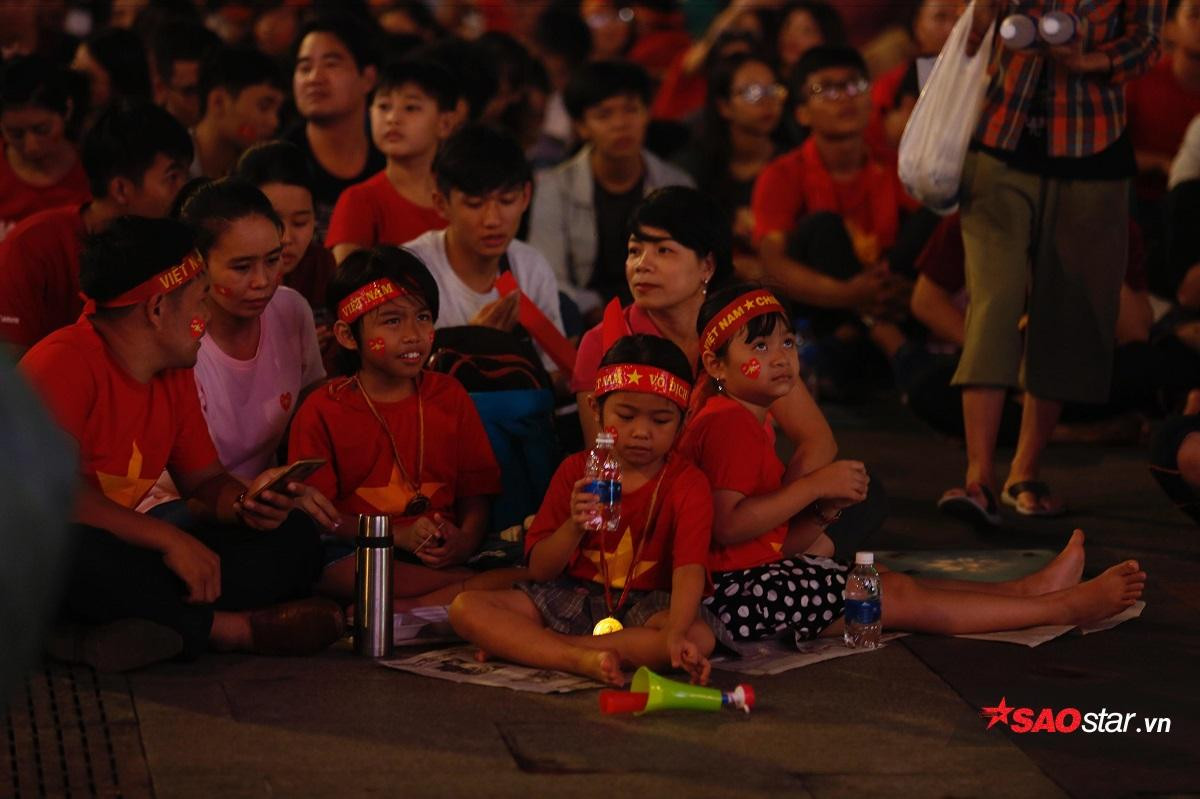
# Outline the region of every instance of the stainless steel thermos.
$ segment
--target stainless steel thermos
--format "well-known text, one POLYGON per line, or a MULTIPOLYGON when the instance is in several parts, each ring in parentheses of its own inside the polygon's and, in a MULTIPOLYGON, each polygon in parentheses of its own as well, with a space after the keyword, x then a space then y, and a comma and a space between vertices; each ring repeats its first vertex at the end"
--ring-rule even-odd
POLYGON ((393 647, 393 611, 392 582, 393 540, 389 517, 385 515, 359 515, 356 545, 355 612, 353 634, 355 652, 363 656, 377 658, 390 655, 393 647))

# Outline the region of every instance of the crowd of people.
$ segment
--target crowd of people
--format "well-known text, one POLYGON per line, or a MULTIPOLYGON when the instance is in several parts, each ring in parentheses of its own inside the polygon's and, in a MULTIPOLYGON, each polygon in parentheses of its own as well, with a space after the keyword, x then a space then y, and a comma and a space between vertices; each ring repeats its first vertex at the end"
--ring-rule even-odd
MULTIPOLYGON (((1002 525, 1001 504, 1025 516, 1062 516, 1068 504, 1040 474, 1051 440, 1142 441, 1151 421, 1170 417, 1151 449, 1151 470, 1178 506, 1200 520, 1200 262, 1194 223, 1200 198, 1200 0, 974 0, 919 0, 686 3, 664 0, 461 3, 115 0, 62 8, 23 4, 0 9, 0 341, 77 447, 80 476, 57 654, 117 670, 213 650, 302 655, 323 650, 342 635, 355 580, 353 549, 359 515, 388 515, 395 540, 394 606, 449 605, 451 624, 485 656, 576 672, 620 685, 629 666, 678 667, 704 682, 712 652, 775 636, 797 642, 842 633, 847 558, 884 525, 887 501, 868 464, 843 459, 821 406, 898 393, 919 423, 966 443, 965 477, 937 506, 978 526, 1002 525), (909 196, 896 172, 901 137, 934 61, 957 23, 969 27, 968 54, 1011 12, 1037 17, 1053 9, 1078 15, 1076 38, 1017 51, 989 38, 990 85, 963 172, 958 211, 941 217, 909 196), (620 525, 598 529, 585 451, 606 432, 623 473, 620 525), (994 462, 1000 444, 1016 444, 1003 482, 994 462)), ((937 634, 1100 620, 1133 603, 1147 577, 1128 560, 1086 581, 1081 531, 1044 570, 1005 584, 928 581, 884 571, 884 626, 937 634)))

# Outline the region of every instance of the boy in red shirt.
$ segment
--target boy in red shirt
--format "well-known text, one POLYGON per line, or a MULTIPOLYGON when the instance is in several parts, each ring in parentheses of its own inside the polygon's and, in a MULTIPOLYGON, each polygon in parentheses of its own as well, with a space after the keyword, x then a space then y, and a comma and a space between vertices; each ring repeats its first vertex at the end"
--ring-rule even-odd
POLYGON ((104 111, 83 140, 82 158, 93 199, 90 203, 60 207, 34 214, 15 227, 0 245, 0 339, 12 345, 20 354, 49 333, 76 320, 80 312, 79 256, 84 236, 101 232, 120 214, 165 217, 187 176, 187 166, 193 154, 187 131, 164 110, 144 102, 131 105, 117 104, 104 111))
POLYGON ((572 455, 559 468, 525 539, 530 581, 519 583, 515 591, 462 592, 450 607, 450 619, 457 633, 481 648, 481 652, 542 668, 560 669, 622 686, 625 666, 684 667, 695 682, 706 682, 709 670, 708 659, 718 637, 727 638, 722 626, 699 605, 708 585, 706 564, 712 517, 711 495, 703 475, 689 461, 672 453, 688 403, 693 370, 681 350, 668 340, 648 334, 620 338, 602 359, 591 404, 597 426, 613 433, 615 455, 621 467, 619 533, 593 527, 600 501, 585 475, 587 453, 572 455))
MULTIPOLYGON (((393 572, 397 609, 450 602, 467 581, 498 580, 497 585, 511 584, 514 570, 498 570, 477 577, 462 567, 478 548, 488 527, 489 496, 501 492, 500 472, 482 423, 468 394, 454 378, 422 369, 430 353, 439 303, 437 286, 427 269, 413 254, 396 247, 382 246, 350 254, 329 286, 329 306, 338 314, 334 326, 344 378, 333 380, 312 392, 297 412, 289 439, 290 458, 324 458, 328 462, 307 481, 332 501, 342 520, 336 531, 352 537, 357 514, 391 515, 398 559, 393 572)), ((349 598, 354 587, 354 556, 328 564, 320 588, 332 596, 349 598)))
POLYGON ((371 131, 374 144, 387 158, 387 167, 373 177, 342 192, 335 207, 325 242, 339 262, 356 249, 372 247, 377 244, 403 244, 430 230, 446 228, 446 220, 434 209, 435 180, 432 167, 439 145, 451 133, 460 92, 454 75, 440 65, 426 61, 406 61, 386 67, 381 73, 370 108, 371 131))
POLYGON ((227 473, 219 462, 201 411, 192 372, 207 317, 204 302, 208 281, 190 229, 178 221, 122 217, 90 242, 82 263, 81 284, 89 300, 82 319, 42 340, 21 360, 21 368, 78 446, 83 484, 76 510, 76 560, 65 598, 68 613, 88 623, 105 623, 124 618, 147 619, 174 631, 174 646, 143 653, 126 667, 181 653, 191 658, 208 648, 294 655, 323 649, 341 634, 340 609, 323 602, 306 601, 268 608, 274 603, 306 596, 320 566, 318 536, 310 520, 292 509, 319 510, 311 490, 293 483, 281 491, 261 491, 284 471, 269 469, 247 486, 227 473), (165 467, 184 496, 203 509, 204 518, 189 531, 134 510, 165 467))

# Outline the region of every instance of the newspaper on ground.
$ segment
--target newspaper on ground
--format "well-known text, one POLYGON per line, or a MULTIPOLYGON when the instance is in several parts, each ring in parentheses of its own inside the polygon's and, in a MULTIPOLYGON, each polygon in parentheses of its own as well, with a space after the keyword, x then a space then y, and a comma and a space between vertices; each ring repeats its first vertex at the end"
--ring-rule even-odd
POLYGON ((379 661, 385 667, 458 683, 474 684, 542 694, 562 693, 605 687, 599 683, 589 679, 557 671, 531 668, 496 660, 480 662, 475 658, 476 646, 459 646, 426 652, 402 658, 395 658, 379 661))
POLYGON ((395 613, 393 619, 393 634, 394 646, 401 647, 457 642, 463 640, 454 633, 448 618, 448 608, 444 605, 416 608, 409 611, 395 613))
POLYGON ((1011 643, 1034 647, 1075 630, 1084 635, 1110 629, 1126 621, 1140 616, 1145 607, 1145 601, 1139 600, 1129 608, 1122 612, 1106 619, 1085 626, 1067 625, 1051 625, 1035 627, 1022 630, 960 635, 955 637, 1011 643))

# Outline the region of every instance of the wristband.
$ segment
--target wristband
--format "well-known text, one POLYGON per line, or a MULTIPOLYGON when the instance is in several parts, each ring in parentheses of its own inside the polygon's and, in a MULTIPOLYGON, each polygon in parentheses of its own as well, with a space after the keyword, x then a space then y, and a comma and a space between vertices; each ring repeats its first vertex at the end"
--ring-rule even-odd
POLYGON ((837 509, 831 514, 827 515, 821 507, 820 501, 816 500, 811 506, 814 514, 820 526, 826 528, 838 521, 842 515, 842 509, 837 509))

